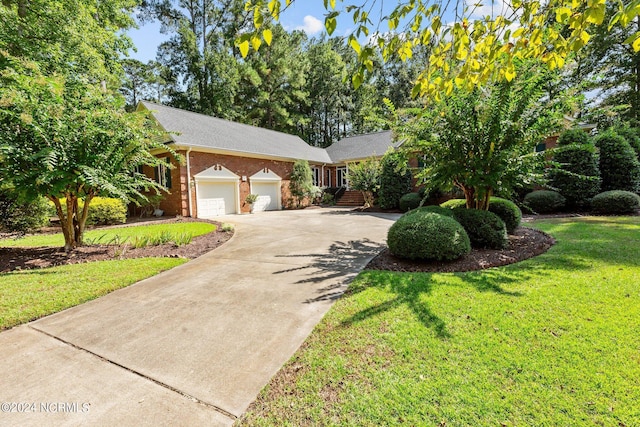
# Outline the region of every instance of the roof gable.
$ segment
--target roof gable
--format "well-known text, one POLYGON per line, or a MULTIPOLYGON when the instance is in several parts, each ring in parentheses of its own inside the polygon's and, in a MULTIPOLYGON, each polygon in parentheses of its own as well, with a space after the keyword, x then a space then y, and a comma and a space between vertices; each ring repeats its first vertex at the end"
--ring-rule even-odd
POLYGON ((402 144, 399 142, 394 142, 392 132, 389 130, 344 138, 328 147, 326 150, 333 163, 339 163, 365 159, 371 157, 378 157, 382 156, 391 148, 395 149, 402 144))
POLYGON ((331 160, 325 150, 311 146, 297 136, 222 119, 145 101, 140 101, 139 106, 151 111, 153 116, 164 130, 173 133, 169 136, 178 145, 197 148, 213 149, 252 155, 295 160, 300 159, 320 163, 330 163, 331 160))

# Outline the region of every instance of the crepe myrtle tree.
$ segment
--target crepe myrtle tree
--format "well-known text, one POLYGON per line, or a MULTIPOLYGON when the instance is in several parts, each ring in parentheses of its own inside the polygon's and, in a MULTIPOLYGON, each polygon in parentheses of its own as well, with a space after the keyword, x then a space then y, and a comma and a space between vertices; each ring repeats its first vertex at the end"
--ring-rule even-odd
POLYGON ((495 193, 508 194, 519 185, 543 182, 544 154, 534 152, 534 146, 563 125, 563 116, 574 110, 577 98, 568 93, 561 94, 551 100, 544 93, 545 81, 554 77, 528 60, 519 71, 518 77, 509 82, 505 80, 470 90, 456 89, 450 96, 434 102, 414 119, 400 125, 396 131, 399 137, 406 140, 402 149, 423 158, 425 166, 416 176, 428 189, 457 187, 464 193, 467 208, 488 210, 491 196, 495 193))
POLYGON ((0 156, 2 160, 0 167, 0 177, 31 197, 44 196, 54 204, 65 239, 65 250, 69 251, 83 244, 83 236, 89 207, 93 198, 100 195, 120 198, 125 201, 145 200, 145 194, 158 193, 165 189, 136 169, 142 165, 157 166, 161 161, 150 153, 150 149, 163 147, 159 133, 145 113, 126 113, 124 107, 124 100, 120 95, 108 93, 99 86, 78 78, 45 75, 35 63, 0 52, 0 156))

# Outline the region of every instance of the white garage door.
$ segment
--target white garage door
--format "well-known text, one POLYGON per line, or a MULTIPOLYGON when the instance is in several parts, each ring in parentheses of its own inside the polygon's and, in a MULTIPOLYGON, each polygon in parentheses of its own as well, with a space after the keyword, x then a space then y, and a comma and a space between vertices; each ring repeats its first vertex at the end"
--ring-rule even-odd
POLYGON ((258 198, 253 207, 253 211, 256 212, 271 210, 279 210, 278 202, 278 198, 280 191, 280 184, 277 182, 253 182, 251 185, 251 192, 258 195, 258 198))
POLYGON ((209 218, 221 215, 236 213, 236 189, 237 183, 231 182, 199 182, 197 186, 197 213, 199 218, 209 218))

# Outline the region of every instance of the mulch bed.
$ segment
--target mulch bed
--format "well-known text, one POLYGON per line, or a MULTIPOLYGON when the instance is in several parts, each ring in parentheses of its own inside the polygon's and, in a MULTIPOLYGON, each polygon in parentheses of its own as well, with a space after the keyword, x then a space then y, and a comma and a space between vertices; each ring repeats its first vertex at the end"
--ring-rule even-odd
POLYGON ((509 244, 507 248, 502 250, 482 249, 474 249, 467 255, 457 260, 446 262, 433 261, 429 262, 418 262, 395 257, 386 248, 368 264, 366 269, 408 272, 462 272, 480 270, 515 263, 544 253, 555 243, 555 239, 544 232, 526 227, 519 227, 514 234, 509 236, 509 244))
POLYGON ((125 244, 120 246, 114 245, 91 245, 80 247, 68 253, 62 248, 41 247, 37 248, 0 248, 0 273, 5 273, 10 271, 51 267, 61 265, 82 263, 94 261, 148 257, 169 257, 193 259, 218 247, 230 239, 234 232, 220 232, 220 222, 188 218, 171 218, 173 219, 154 220, 152 224, 163 223, 189 222, 193 221, 208 222, 217 225, 216 231, 200 236, 194 237, 191 243, 177 247, 172 244, 167 244, 134 249, 125 244))

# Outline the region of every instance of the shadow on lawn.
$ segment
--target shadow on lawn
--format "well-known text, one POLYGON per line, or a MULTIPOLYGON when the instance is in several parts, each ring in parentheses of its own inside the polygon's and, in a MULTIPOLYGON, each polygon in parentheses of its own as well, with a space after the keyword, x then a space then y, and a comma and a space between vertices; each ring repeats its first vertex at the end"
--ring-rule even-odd
POLYGON ((407 306, 424 326, 433 329, 438 337, 445 339, 451 337, 444 321, 434 313, 429 304, 423 301, 423 296, 430 294, 435 287, 442 286, 466 286, 470 285, 479 292, 492 292, 500 296, 517 298, 524 296, 522 292, 508 290, 508 286, 527 280, 536 275, 550 274, 545 270, 532 265, 524 268, 500 268, 463 273, 444 273, 455 277, 459 280, 445 282, 438 279, 443 273, 402 273, 370 271, 364 273, 364 277, 349 288, 345 295, 352 295, 373 287, 377 287, 396 295, 391 299, 367 308, 342 321, 342 326, 348 326, 393 309, 403 305, 407 306))
POLYGON ((307 271, 305 278, 298 280, 295 284, 318 283, 326 281, 338 281, 317 291, 319 295, 304 302, 309 303, 326 300, 333 300, 338 298, 343 294, 345 286, 365 267, 369 260, 379 253, 385 246, 367 239, 362 240, 354 240, 345 242, 339 241, 334 242, 326 253, 314 253, 290 255, 282 255, 278 257, 293 258, 312 258, 312 261, 305 265, 278 271, 273 274, 282 274, 297 271, 307 271))

